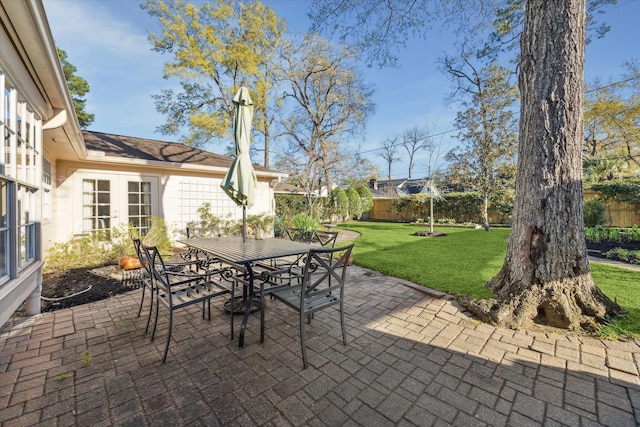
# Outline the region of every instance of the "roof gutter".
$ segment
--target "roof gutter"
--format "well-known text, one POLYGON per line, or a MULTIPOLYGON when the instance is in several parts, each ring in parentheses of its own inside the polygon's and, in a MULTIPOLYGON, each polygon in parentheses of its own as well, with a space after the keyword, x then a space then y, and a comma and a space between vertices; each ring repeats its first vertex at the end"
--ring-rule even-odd
MULTIPOLYGON (((222 167, 201 165, 197 165, 186 163, 170 162, 153 160, 133 159, 126 159, 126 164, 134 166, 142 166, 166 169, 175 169, 189 171, 196 171, 210 173, 226 174, 229 169, 228 167, 222 167)), ((103 152, 89 151, 86 158, 84 160, 88 162, 111 165, 116 164, 121 167, 123 164, 123 158, 119 157, 106 156, 103 152)), ((259 177, 275 179, 285 178, 289 176, 288 174, 274 171, 267 171, 255 170, 256 176, 259 177)))

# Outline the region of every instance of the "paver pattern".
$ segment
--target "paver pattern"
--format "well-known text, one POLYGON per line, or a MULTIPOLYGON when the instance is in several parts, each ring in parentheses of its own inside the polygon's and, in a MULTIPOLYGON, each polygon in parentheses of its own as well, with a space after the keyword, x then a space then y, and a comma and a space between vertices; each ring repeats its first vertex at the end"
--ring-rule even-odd
POLYGON ((318 313, 307 328, 310 367, 303 371, 296 313, 268 300, 265 343, 260 344, 258 316, 251 317, 244 349, 229 339, 228 317, 219 305, 214 305, 211 322, 203 320, 198 306, 176 314, 173 337, 167 363, 160 364, 168 321, 162 320, 154 343, 144 331, 146 317, 137 317, 140 289, 99 302, 16 320, 0 329, 0 425, 5 426, 86 426, 129 425, 133 426, 214 425, 328 426, 349 425, 376 426, 500 426, 557 425, 580 426, 636 426, 640 424, 640 347, 637 343, 606 341, 583 336, 501 329, 478 322, 445 295, 424 292, 419 286, 352 265, 348 270, 346 301, 348 345, 342 345, 338 315, 330 310, 318 313))

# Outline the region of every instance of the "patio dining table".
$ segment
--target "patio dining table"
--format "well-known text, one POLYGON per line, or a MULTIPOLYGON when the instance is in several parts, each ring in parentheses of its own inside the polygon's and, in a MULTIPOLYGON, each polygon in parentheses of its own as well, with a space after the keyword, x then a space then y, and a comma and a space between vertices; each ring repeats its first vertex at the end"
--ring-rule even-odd
MULTIPOLYGON (((193 238, 178 241, 190 248, 198 250, 217 258, 226 263, 240 265, 245 269, 244 278, 241 282, 245 287, 243 294, 245 307, 239 337, 239 347, 244 346, 244 334, 255 295, 254 279, 258 276, 253 272, 257 262, 262 261, 302 255, 318 247, 313 244, 275 238, 259 239, 249 239, 244 244, 241 237, 229 236, 231 237, 193 238)), ((261 343, 263 340, 263 333, 261 329, 261 343)), ((261 318, 261 328, 265 320, 261 318)), ((261 316, 264 316, 264 310, 261 310, 261 316)))

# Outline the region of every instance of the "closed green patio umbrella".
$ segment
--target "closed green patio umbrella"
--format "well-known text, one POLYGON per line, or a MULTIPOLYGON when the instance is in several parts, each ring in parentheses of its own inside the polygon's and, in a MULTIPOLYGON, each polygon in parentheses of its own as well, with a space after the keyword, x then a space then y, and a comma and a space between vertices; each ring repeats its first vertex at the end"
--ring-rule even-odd
POLYGON ((255 198, 255 188, 257 184, 257 179, 251 161, 249 152, 250 146, 250 140, 251 124, 253 116, 253 104, 248 89, 244 87, 240 87, 233 100, 236 107, 234 119, 234 136, 236 153, 236 157, 225 177, 221 186, 226 193, 233 199, 238 206, 242 206, 243 210, 243 215, 242 230, 243 242, 246 242, 246 209, 254 204, 255 198))

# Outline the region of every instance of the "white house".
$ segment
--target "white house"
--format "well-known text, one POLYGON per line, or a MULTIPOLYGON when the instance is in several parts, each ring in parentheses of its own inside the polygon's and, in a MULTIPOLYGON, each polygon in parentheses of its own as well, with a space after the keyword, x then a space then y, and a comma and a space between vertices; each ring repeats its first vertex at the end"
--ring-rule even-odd
MULTIPOLYGON (((197 219, 196 209, 205 202, 210 202, 214 214, 241 218, 242 212, 219 187, 232 159, 180 144, 80 130, 41 0, 17 0, 0 2, 0 87, 3 91, 0 101, 0 134, 4 135, 4 143, 0 145, 0 326, 25 302, 26 314, 39 313, 43 256, 53 243, 67 241, 76 235, 131 222, 143 228, 151 216, 161 217, 174 228, 184 228, 188 222, 197 219)), ((274 214, 274 184, 287 174, 255 166, 258 183, 255 206, 248 210, 249 214, 274 214)))

